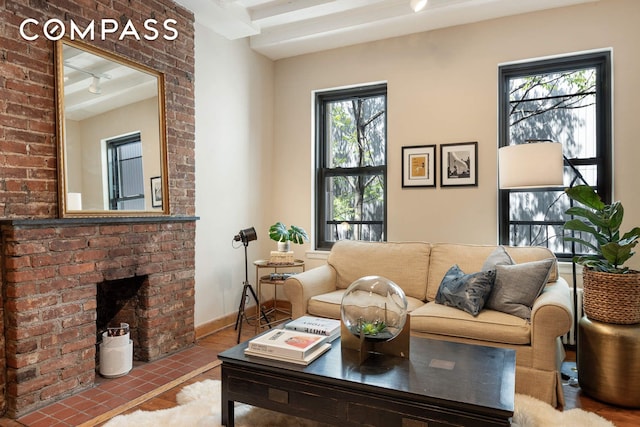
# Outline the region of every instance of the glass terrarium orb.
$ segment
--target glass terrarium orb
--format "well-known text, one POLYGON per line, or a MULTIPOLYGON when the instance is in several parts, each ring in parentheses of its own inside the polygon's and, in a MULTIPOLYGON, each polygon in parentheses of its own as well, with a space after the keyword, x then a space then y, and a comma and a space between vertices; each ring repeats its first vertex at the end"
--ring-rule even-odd
POLYGON ((358 338, 363 334, 365 340, 376 341, 387 341, 392 339, 400 333, 405 325, 407 313, 407 301, 403 290, 391 280, 380 276, 366 276, 355 281, 348 287, 343 296, 341 304, 341 319, 347 329, 358 338))

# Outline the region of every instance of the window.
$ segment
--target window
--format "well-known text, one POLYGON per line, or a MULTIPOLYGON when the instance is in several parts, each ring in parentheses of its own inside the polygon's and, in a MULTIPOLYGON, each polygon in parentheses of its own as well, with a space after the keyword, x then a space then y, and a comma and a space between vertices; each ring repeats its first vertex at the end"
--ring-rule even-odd
POLYGON ((386 144, 386 84, 382 84, 318 93, 316 99, 316 249, 330 249, 335 241, 343 239, 374 241, 383 241, 386 237, 386 144))
POLYGON ((139 132, 127 136, 115 138, 108 140, 106 144, 107 149, 108 169, 109 195, 109 210, 145 210, 144 195, 144 183, 142 157, 142 145, 139 132))
MULTIPOLYGON (((564 186, 585 184, 571 166, 576 168, 589 185, 593 186, 606 203, 610 202, 612 177, 611 132, 611 90, 610 51, 599 52, 503 66, 499 68, 499 146, 524 143, 528 140, 550 140, 562 143, 565 159, 564 186)), ((501 190, 499 198, 499 240, 504 245, 541 245, 551 248, 560 259, 571 259, 571 242, 565 242, 562 238, 564 223, 568 218, 564 213, 570 205, 570 199, 562 193, 565 187, 530 190, 501 190)), ((588 253, 588 248, 576 247, 576 253, 588 253)))

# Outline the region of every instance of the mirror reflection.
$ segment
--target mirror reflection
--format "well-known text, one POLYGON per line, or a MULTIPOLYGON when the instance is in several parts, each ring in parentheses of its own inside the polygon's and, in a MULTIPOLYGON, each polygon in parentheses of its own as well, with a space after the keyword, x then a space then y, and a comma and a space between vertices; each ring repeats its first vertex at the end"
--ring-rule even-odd
POLYGON ((98 215, 142 213, 168 213, 164 134, 162 74, 89 46, 68 40, 60 40, 57 54, 58 122, 60 153, 61 212, 63 216, 94 214, 98 215))

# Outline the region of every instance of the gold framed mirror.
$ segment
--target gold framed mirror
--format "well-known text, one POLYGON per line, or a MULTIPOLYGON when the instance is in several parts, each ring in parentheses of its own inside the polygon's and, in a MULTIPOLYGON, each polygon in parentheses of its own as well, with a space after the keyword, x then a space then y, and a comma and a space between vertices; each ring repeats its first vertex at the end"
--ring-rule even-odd
POLYGON ((164 95, 164 75, 148 67, 85 43, 64 38, 56 42, 56 113, 57 125, 59 210, 61 217, 86 216, 116 216, 169 215, 169 207, 164 95))

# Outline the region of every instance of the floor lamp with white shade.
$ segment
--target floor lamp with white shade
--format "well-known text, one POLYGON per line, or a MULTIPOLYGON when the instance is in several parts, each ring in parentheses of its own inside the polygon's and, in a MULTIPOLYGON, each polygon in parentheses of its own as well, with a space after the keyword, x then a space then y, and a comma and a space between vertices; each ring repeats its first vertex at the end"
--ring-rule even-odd
MULTIPOLYGON (((580 179, 585 180, 563 155, 562 144, 549 141, 534 141, 527 143, 507 146, 499 148, 499 189, 528 189, 560 187, 564 186, 564 166, 566 160, 569 165, 578 175, 580 179)), ((572 260, 573 292, 573 330, 577 332, 577 289, 576 266, 572 260)), ((572 259, 575 254, 575 248, 572 242, 572 259)), ((572 378, 569 382, 577 384, 577 378, 572 378)))

